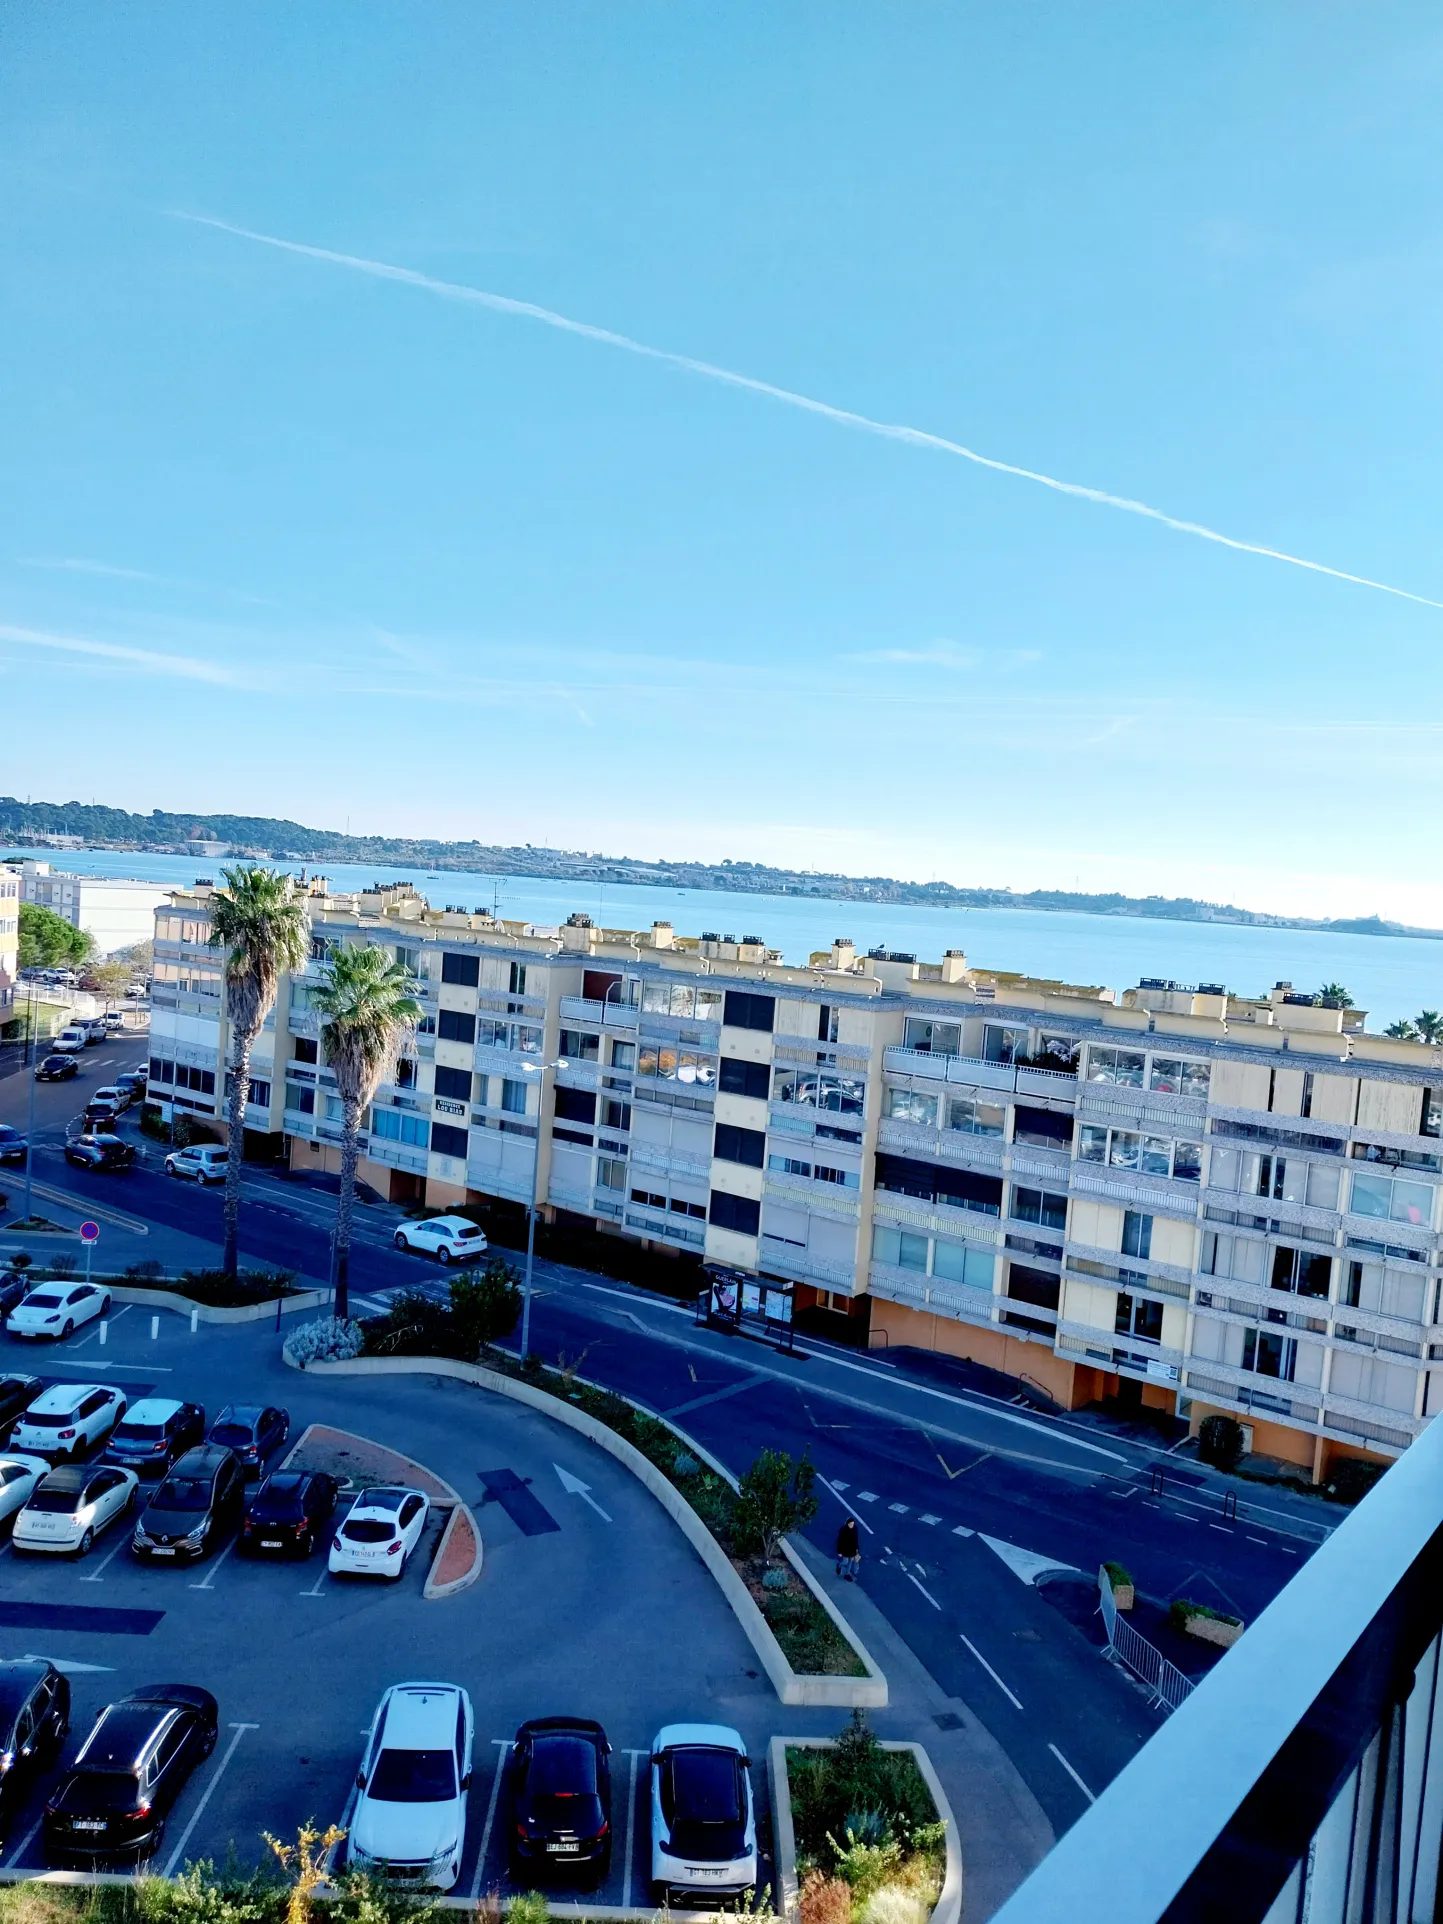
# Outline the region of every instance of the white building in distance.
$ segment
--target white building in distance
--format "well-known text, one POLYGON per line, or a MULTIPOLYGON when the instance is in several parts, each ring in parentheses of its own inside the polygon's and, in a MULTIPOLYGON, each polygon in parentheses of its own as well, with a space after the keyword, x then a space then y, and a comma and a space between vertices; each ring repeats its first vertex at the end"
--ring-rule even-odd
POLYGON ((22 899, 50 910, 94 938, 98 954, 104 956, 153 938, 155 910, 169 898, 170 890, 159 884, 130 879, 83 876, 52 870, 49 863, 28 860, 21 864, 22 899))

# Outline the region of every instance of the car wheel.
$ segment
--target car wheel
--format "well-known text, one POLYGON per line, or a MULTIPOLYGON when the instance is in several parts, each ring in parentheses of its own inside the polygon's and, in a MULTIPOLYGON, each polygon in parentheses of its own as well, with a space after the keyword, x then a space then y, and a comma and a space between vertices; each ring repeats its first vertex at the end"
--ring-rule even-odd
POLYGON ((451 1254, 444 1246, 437 1249, 437 1258, 439 1263, 443 1266, 449 1266, 452 1259, 451 1254))
POLYGON ((74 1325, 73 1320, 67 1319, 62 1330, 60 1340, 63 1341, 67 1340, 72 1336, 74 1329, 74 1325))
POLYGON ((100 1307, 99 1315, 105 1317, 109 1315, 111 1308, 111 1299, 109 1295, 103 1297, 100 1307))
POLYGON ((300 1557, 304 1559, 309 1558, 314 1548, 314 1532, 309 1530, 297 1541, 297 1550, 300 1557))
POLYGON ((77 1557, 82 1558, 87 1556, 93 1544, 94 1534, 93 1529, 87 1528, 82 1537, 76 1551, 77 1557))
POLYGON ((397 1250, 406 1253, 410 1253, 412 1247, 409 1241, 403 1234, 398 1232, 394 1238, 394 1245, 397 1250))
POLYGON ((172 1162, 167 1161, 165 1167, 167 1175, 175 1179, 179 1179, 179 1172, 172 1162))

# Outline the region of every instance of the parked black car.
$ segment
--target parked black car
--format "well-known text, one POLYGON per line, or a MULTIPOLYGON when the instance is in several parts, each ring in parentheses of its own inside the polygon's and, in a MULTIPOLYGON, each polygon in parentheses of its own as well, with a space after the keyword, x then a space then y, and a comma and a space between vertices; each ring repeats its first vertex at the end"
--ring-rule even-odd
POLYGON ((0 1663, 0 1826, 6 1826, 38 1772, 55 1758, 69 1729, 70 1691, 67 1679, 46 1659, 27 1659, 0 1663))
POLYGON ((10 1125, 0 1123, 0 1164, 11 1163, 23 1165, 28 1157, 28 1138, 10 1125))
POLYGON ((144 1861, 159 1851, 166 1817, 190 1774, 215 1749, 219 1711, 213 1695, 202 1689, 178 1683, 149 1686, 104 1709, 69 1771, 65 1773, 46 1804, 43 1817, 45 1859, 50 1865, 90 1867, 107 1860, 144 1861))
POLYGON ((143 1100, 146 1093, 148 1081, 147 1073, 144 1068, 120 1073, 114 1077, 114 1086, 126 1091, 134 1102, 143 1100))
POLYGON ((142 1475, 167 1472, 178 1458, 204 1440, 205 1412, 202 1406, 166 1398, 149 1397, 132 1404, 111 1433, 102 1460, 129 1468, 142 1475))
POLYGON ((243 1554, 309 1556, 316 1541, 323 1539, 337 1503, 339 1485, 336 1479, 321 1472, 279 1471, 267 1477, 251 1500, 245 1516, 239 1548, 243 1554))
MULTIPOLYGON (((37 1376, 19 1373, 11 1373, 0 1377, 0 1435, 7 1435, 17 1419, 40 1393, 43 1386, 42 1380, 37 1376)), ((8 1315, 9 1311, 28 1291, 29 1285, 22 1283, 19 1287, 19 1295, 10 1301, 11 1285, 7 1285, 4 1293, 0 1295, 0 1315, 8 1315)))
POLYGON ((609 1763, 610 1747, 601 1724, 589 1720, 557 1717, 530 1720, 518 1729, 513 1749, 512 1778, 513 1821, 510 1853, 513 1882, 534 1876, 544 1868, 600 1881, 608 1872, 611 1856, 611 1789, 609 1763))
POLYGON ((203 1558, 236 1528, 244 1509, 244 1474, 232 1451, 207 1443, 187 1451, 168 1472, 136 1526, 132 1541, 132 1553, 145 1560, 191 1561, 203 1558))
POLYGON ((232 1450, 244 1467, 247 1476, 260 1474, 268 1457, 286 1441, 290 1421, 288 1411, 267 1406, 228 1405, 221 1410, 208 1431, 207 1441, 232 1450))
POLYGON ((41 1081, 54 1081, 72 1079, 79 1075, 79 1065, 74 1056, 68 1054, 52 1053, 44 1058, 37 1066, 35 1072, 35 1079, 41 1081))
POLYGON ((75 1166, 100 1171, 116 1171, 130 1168, 136 1160, 136 1151, 133 1145, 117 1137, 106 1135, 83 1134, 66 1143, 64 1153, 66 1160, 75 1166))

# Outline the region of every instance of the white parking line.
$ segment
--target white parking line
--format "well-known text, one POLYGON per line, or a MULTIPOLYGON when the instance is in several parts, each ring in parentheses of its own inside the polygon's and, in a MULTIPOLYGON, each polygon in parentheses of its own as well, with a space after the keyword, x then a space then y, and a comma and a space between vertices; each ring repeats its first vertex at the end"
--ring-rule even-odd
POLYGON ((110 1564, 127 1546, 130 1539, 122 1529, 114 1547, 94 1570, 79 1580, 85 1583, 96 1583, 104 1580, 104 1573, 110 1564))
POLYGON ((511 1741, 506 1739, 491 1739, 500 1752, 492 1785, 486 1816, 469 1894, 473 1901, 479 1896, 505 1767, 505 1753, 511 1741))
POLYGON ((622 1903, 623 1909, 631 1906, 632 1893, 637 1772, 637 1761, 639 1756, 647 1754, 633 1749, 628 1752, 630 1761, 629 1782, 622 1903))
POLYGON ((185 1849, 220 1779, 245 1733, 260 1727, 255 1723, 237 1723, 229 1726, 235 1733, 219 1764, 211 1774, 208 1784, 166 1865, 164 1875, 172 1877, 183 1860, 185 1849))
POLYGON ((1095 1803, 1095 1797, 1078 1773, 1055 1744, 1049 1742, 1047 1746, 1090 1803, 1095 1803))
POLYGON ((40 1831, 43 1819, 38 1819, 22 1837, 12 1853, 6 1861, 5 1868, 13 1868, 19 1864, 29 1846, 40 1831))
POLYGON ((981 1666, 1019 1711, 1023 1711, 1024 1706, 999 1675, 964 1634, 959 1633, 960 1639, 981 1666))
POLYGON ((213 1588, 215 1579, 222 1564, 235 1552, 239 1539, 235 1539, 217 1556, 213 1558, 210 1568, 203 1582, 190 1584, 189 1587, 194 1590, 209 1590, 213 1588))

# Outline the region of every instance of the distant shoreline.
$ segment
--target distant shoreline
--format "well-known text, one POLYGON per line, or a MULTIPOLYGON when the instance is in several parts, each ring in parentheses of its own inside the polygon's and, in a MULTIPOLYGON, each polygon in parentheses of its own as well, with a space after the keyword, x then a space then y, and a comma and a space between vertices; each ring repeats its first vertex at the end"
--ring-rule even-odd
POLYGON ((1327 918, 1275 915, 1197 899, 1045 889, 1024 892, 786 869, 750 862, 653 862, 581 852, 403 838, 349 836, 280 819, 216 814, 133 814, 101 805, 33 803, 0 796, 0 838, 63 866, 67 858, 90 852, 185 857, 213 863, 250 859, 281 861, 317 868, 336 863, 387 868, 414 874, 470 873, 575 885, 689 890, 737 897, 769 896, 847 904, 1076 913, 1105 919, 1443 940, 1443 931, 1390 921, 1380 916, 1327 918), (45 847, 48 838, 78 837, 77 846, 45 847), (197 847, 210 842, 224 850, 197 847))

